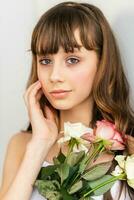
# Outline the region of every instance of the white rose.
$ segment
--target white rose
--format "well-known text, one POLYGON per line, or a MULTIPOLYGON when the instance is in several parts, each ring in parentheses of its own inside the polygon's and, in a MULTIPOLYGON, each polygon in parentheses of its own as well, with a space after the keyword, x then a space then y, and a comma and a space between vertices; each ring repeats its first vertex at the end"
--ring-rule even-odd
POLYGON ((118 165, 114 168, 116 169, 111 173, 113 176, 118 176, 122 174, 123 172, 122 168, 118 165))
POLYGON ((134 179, 128 179, 127 181, 128 185, 134 189, 134 179))
POLYGON ((60 138, 58 141, 58 143, 62 143, 68 141, 72 138, 79 139, 83 134, 88 133, 92 133, 93 131, 93 129, 92 129, 88 127, 87 127, 81 123, 75 123, 65 122, 64 125, 64 137, 60 138))
POLYGON ((128 179, 134 179, 134 154, 130 156, 127 156, 127 157, 125 164, 125 169, 128 179))
POLYGON ((85 145, 81 144, 76 145, 76 143, 73 148, 73 152, 76 152, 85 151, 86 154, 88 151, 88 149, 85 145))
MULTIPOLYGON (((127 181, 128 185, 134 189, 134 154, 130 156, 117 155, 115 158, 115 159, 118 163, 120 168, 124 171, 127 177, 127 181)), ((115 171, 111 173, 113 174, 111 175, 115 175, 115 176, 117 175, 119 171, 116 173, 115 171)))
POLYGON ((121 168, 124 169, 125 165, 125 160, 126 156, 122 155, 119 155, 115 156, 115 159, 118 163, 121 168))

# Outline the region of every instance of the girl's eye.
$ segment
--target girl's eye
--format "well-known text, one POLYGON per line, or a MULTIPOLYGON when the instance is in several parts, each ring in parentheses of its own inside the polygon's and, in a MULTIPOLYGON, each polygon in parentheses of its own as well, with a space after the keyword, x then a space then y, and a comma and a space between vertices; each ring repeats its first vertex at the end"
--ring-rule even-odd
MULTIPOLYGON (((52 60, 48 58, 43 58, 39 60, 39 63, 42 65, 51 65, 52 64, 52 60)), ((67 59, 67 63, 71 65, 72 64, 76 64, 80 61, 78 60, 80 59, 72 57, 67 59)))
POLYGON ((75 58, 72 57, 72 58, 67 59, 67 62, 70 64, 77 64, 79 61, 79 59, 75 58))
POLYGON ((43 65, 47 65, 52 64, 52 61, 49 59, 43 59, 39 60, 39 63, 43 65))

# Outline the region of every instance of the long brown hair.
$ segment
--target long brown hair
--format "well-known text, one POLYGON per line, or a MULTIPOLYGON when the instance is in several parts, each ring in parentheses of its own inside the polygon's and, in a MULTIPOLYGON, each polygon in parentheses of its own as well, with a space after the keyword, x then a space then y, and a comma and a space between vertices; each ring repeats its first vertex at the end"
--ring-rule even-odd
MULTIPOLYGON (((67 2, 63 2, 53 7, 46 12, 42 15, 34 29, 32 36, 31 44, 32 60, 32 66, 30 75, 27 84, 26 89, 33 83, 38 79, 37 74, 37 60, 36 56, 42 54, 52 53, 57 53, 60 46, 62 46, 65 52, 73 52, 74 48, 80 48, 76 40, 74 35, 74 31, 78 28, 82 45, 88 50, 92 50, 96 51, 99 59, 99 63, 96 75, 93 86, 93 96, 94 100, 93 117, 90 126, 94 127, 97 120, 106 119, 116 124, 116 129, 120 132, 128 134, 134 135, 133 126, 134 128, 134 113, 130 105, 129 98, 129 85, 126 76, 125 76, 121 59, 119 49, 117 43, 110 26, 107 20, 103 14, 100 9, 93 5, 86 3, 67 2)), ((45 103, 51 106, 44 95, 40 101, 41 109, 45 103)), ((26 131, 31 131, 32 128, 30 123, 26 131)), ((59 112, 57 109, 56 112, 57 116, 59 116, 59 112)), ((108 200, 110 200, 110 196, 108 194, 108 200)))
MULTIPOLYGON (((37 74, 37 63, 36 58, 37 54, 57 53, 60 45, 62 46, 66 52, 73 51, 75 47, 80 48, 74 36, 74 30, 78 27, 80 34, 80 38, 83 46, 87 49, 96 51, 100 61, 94 82, 93 87, 94 106, 93 113, 92 125, 94 125, 97 120, 103 118, 115 123, 117 130, 129 134, 134 134, 133 130, 134 124, 134 112, 130 106, 129 97, 129 85, 124 72, 120 55, 117 43, 108 22, 107 21, 100 9, 93 5, 85 3, 67 2, 63 2, 53 7, 43 14, 34 29, 32 36, 31 44, 32 58, 32 66, 30 75, 27 84, 26 89, 33 83, 38 79, 37 74)), ((50 104, 47 100, 44 95, 44 101, 50 104)))

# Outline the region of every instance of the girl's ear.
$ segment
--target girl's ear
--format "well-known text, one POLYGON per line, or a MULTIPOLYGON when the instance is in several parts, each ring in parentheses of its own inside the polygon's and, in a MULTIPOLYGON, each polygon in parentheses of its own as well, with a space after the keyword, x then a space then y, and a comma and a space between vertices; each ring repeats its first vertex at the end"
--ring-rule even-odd
POLYGON ((133 137, 129 135, 127 135, 127 145, 128 153, 131 154, 129 155, 134 154, 134 137, 133 137))

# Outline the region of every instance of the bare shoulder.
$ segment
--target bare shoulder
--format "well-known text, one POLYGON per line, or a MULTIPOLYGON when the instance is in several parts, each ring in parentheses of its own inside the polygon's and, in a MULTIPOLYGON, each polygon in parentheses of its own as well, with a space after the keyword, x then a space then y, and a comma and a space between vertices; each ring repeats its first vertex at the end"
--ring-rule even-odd
POLYGON ((14 134, 9 140, 6 151, 3 167, 2 179, 2 183, 0 191, 0 198, 4 192, 5 193, 8 188, 13 180, 15 176, 23 158, 26 148, 28 142, 30 141, 32 134, 31 134, 27 132, 21 132, 14 134))
POLYGON ((22 158, 26 148, 27 143, 30 141, 32 135, 30 133, 26 132, 20 132, 15 134, 10 138, 10 139, 8 144, 6 154, 6 158, 8 158, 8 156, 12 156, 9 158, 13 157, 12 158, 14 157, 14 161, 22 160, 20 159, 22 158))

